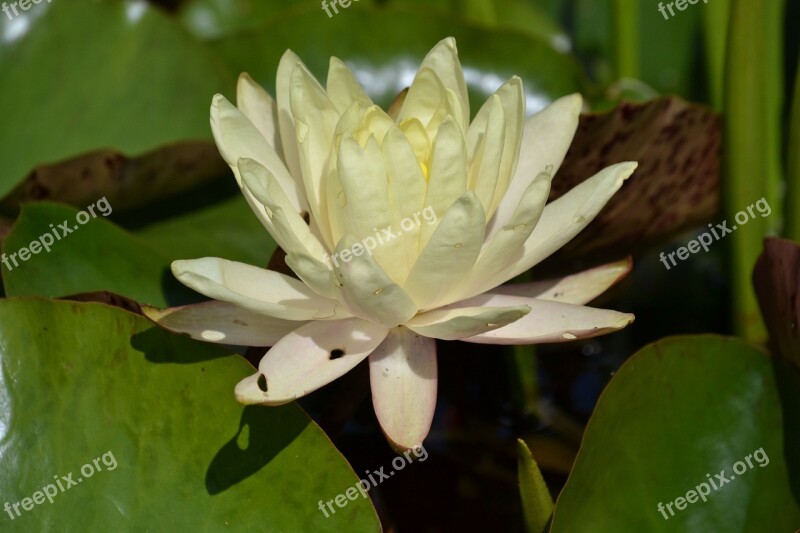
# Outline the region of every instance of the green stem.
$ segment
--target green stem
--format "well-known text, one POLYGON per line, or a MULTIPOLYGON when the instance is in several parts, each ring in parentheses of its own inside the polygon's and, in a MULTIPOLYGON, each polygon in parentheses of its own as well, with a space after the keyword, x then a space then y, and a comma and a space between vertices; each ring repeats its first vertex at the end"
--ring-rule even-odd
POLYGON ((618 78, 640 78, 640 64, 639 49, 640 45, 638 20, 639 18, 640 0, 613 0, 613 27, 616 73, 618 78))
POLYGON ((732 0, 725 75, 724 108, 723 193, 724 213, 730 228, 738 228, 727 238, 730 242, 734 325, 738 334, 757 343, 765 340, 766 335, 751 281, 752 270, 763 245, 763 238, 778 229, 781 218, 781 200, 779 192, 782 180, 780 161, 780 126, 782 73, 780 68, 781 56, 783 0, 756 2, 749 0, 732 0), (740 213, 740 222, 735 221, 735 216, 762 198, 766 199, 773 212, 769 217, 754 216, 746 219, 740 213))
POLYGON ((702 12, 707 71, 711 102, 715 110, 720 111, 723 106, 723 92, 726 44, 730 14, 730 0, 717 0, 705 6, 702 12))
POLYGON ((797 72, 794 88, 794 93, 790 121, 790 130, 788 146, 787 177, 786 232, 786 237, 800 243, 800 59, 797 72))

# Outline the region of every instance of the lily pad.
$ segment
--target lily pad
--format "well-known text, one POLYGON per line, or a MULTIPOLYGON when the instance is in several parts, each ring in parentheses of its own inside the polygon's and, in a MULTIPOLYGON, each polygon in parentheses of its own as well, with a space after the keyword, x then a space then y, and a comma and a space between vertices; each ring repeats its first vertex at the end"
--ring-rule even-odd
POLYGON ((326 517, 318 507, 319 500, 329 500, 359 482, 356 475, 321 430, 295 403, 277 408, 243 407, 234 401, 233 385, 254 370, 246 361, 219 348, 167 333, 139 316, 101 304, 12 299, 0 301, 0 362, 4 378, 1 384, 3 460, 0 464, 0 492, 10 505, 0 517, 3 531, 343 531, 380 531, 380 525, 370 501, 360 496, 326 517))
POLYGON ((172 304, 185 303, 191 293, 174 279, 169 269, 170 259, 102 217, 96 208, 97 218, 91 218, 84 224, 80 224, 77 218, 79 211, 68 206, 43 202, 25 205, 10 233, 3 242, 3 251, 7 256, 2 268, 5 291, 10 296, 37 296, 51 298, 98 291, 109 291, 139 302, 163 307, 172 304), (20 257, 22 248, 31 251, 38 247, 38 254, 26 253, 20 257), (49 253, 41 243, 51 241, 49 253))
POLYGON ((609 113, 582 115, 574 140, 552 186, 550 197, 552 201, 605 167, 620 161, 639 161, 639 167, 589 226, 554 256, 561 259, 579 257, 594 253, 606 258, 641 250, 711 219, 719 208, 719 182, 721 126, 719 116, 704 106, 689 103, 674 97, 666 97, 642 104, 624 103, 609 113))
POLYGON ((770 358, 755 347, 735 339, 712 336, 672 337, 645 347, 622 366, 604 392, 586 429, 583 443, 569 479, 556 504, 552 533, 584 531, 589 523, 595 531, 632 532, 718 531, 735 532, 793 531, 800 523, 800 503, 791 490, 800 478, 800 471, 792 457, 798 448, 798 428, 791 414, 800 410, 800 376, 787 365, 770 358), (790 386, 784 388, 785 396, 779 396, 776 374, 785 378, 790 386))
POLYGON ((158 250, 171 260, 188 259, 211 256, 266 267, 277 245, 253 213, 240 193, 231 198, 210 206, 147 226, 136 232, 137 236, 158 250))
MULTIPOLYGON (((148 162, 162 173, 173 170, 172 178, 180 174, 188 153, 187 141, 211 141, 207 110, 213 93, 231 90, 236 77, 167 15, 145 2, 72 0, 36 3, 15 17, 0 16, 0 71, 5 72, 0 112, 6 126, 0 133, 0 197, 4 197, 28 176, 30 188, 37 180, 36 170, 41 166, 70 162, 70 174, 75 180, 85 174, 88 182, 119 178, 119 174, 103 171, 105 156, 132 158, 150 154, 148 162), (155 151, 169 145, 173 145, 174 154, 155 151), (77 156, 88 156, 79 162, 69 161, 77 156), (174 166, 165 170, 164 162, 174 166)), ((121 176, 146 180, 150 171, 121 176)), ((43 183, 50 193, 60 189, 57 182, 43 183)), ((194 168, 195 174, 204 177, 203 168, 194 168)), ((205 157, 213 154, 206 143, 205 157)), ((46 176, 58 174, 51 169, 46 169, 46 176)))
POLYGON ((9 213, 17 213, 22 203, 31 201, 52 200, 80 207, 100 197, 106 197, 119 212, 147 205, 153 201, 173 196, 196 187, 226 172, 228 168, 220 156, 213 141, 187 141, 166 146, 136 157, 128 157, 115 150, 100 150, 53 164, 40 165, 2 199, 0 206, 9 213))

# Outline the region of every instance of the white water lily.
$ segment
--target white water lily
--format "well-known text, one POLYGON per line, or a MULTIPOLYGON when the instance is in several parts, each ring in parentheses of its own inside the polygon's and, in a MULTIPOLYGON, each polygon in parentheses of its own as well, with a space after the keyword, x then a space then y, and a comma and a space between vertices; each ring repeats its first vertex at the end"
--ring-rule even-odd
POLYGON ((466 86, 452 37, 438 43, 425 58, 406 96, 387 113, 372 103, 344 62, 332 57, 324 89, 295 54, 287 50, 277 72, 277 102, 245 73, 239 79, 236 108, 219 94, 212 100, 211 121, 215 140, 252 209, 286 255, 286 263, 299 278, 219 258, 175 261, 172 269, 178 280, 214 301, 161 311, 149 308, 148 315, 164 327, 208 342, 269 347, 256 373, 235 386, 236 399, 245 404, 279 405, 303 396, 337 379, 368 357, 374 408, 384 433, 395 449, 419 447, 430 429, 437 396, 436 339, 496 344, 553 343, 616 332, 634 320, 630 314, 584 306, 623 276, 631 267, 626 260, 555 280, 499 286, 548 257, 582 231, 637 167, 631 161, 608 167, 546 206, 551 179, 561 164, 575 132, 582 103, 580 95, 566 96, 526 120, 522 82, 516 76, 500 87, 471 120, 466 86), (436 222, 398 232, 401 220, 430 206, 437 216, 436 222), (393 228, 394 237, 366 252, 358 242, 375 234, 378 228, 393 228), (350 260, 328 265, 328 256, 351 249, 350 260))

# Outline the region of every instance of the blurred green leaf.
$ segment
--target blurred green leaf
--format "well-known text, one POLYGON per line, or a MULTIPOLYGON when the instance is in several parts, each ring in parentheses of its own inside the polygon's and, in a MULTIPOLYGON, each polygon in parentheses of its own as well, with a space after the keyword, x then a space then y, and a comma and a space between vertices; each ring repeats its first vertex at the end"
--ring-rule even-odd
POLYGON ((158 250, 170 260, 195 258, 213 256, 246 263, 265 268, 277 246, 267 231, 252 212, 241 194, 211 206, 153 224, 135 232, 140 238, 158 250))
POLYGON ((691 5, 684 11, 675 10, 675 15, 666 19, 659 11, 657 2, 631 2, 627 0, 576 0, 572 12, 573 38, 576 50, 586 61, 596 80, 604 85, 609 85, 618 81, 618 77, 638 74, 642 81, 662 94, 673 93, 689 99, 700 99, 703 93, 696 80, 697 44, 702 3, 691 5))
POLYGON ((593 531, 631 532, 726 531, 762 533, 766 531, 792 531, 800 522, 800 506, 792 491, 800 479, 795 453, 800 443, 796 415, 800 406, 800 376, 785 364, 774 361, 753 346, 731 338, 709 336, 672 337, 645 347, 624 364, 605 390, 588 425, 574 468, 557 502, 552 533, 583 531, 590 524, 593 531), (680 510, 672 503, 722 471, 729 483, 710 490, 705 502, 699 499, 680 510), (776 381, 781 375, 789 384, 784 397, 780 396, 776 381), (762 450, 766 458, 753 455, 756 450, 762 450), (663 504, 667 518, 657 508, 663 504), (666 508, 670 503, 674 516, 666 508))
POLYGON ((525 519, 526 529, 529 533, 546 533, 547 525, 553 513, 554 504, 548 488, 541 474, 539 467, 525 442, 519 438, 517 442, 518 470, 520 491, 525 519))
POLYGON ((571 50, 571 40, 566 31, 544 10, 529 0, 441 0, 437 1, 425 0, 389 0, 388 5, 393 7, 404 6, 412 6, 417 9, 445 11, 454 17, 465 18, 489 27, 504 28, 512 28, 538 38, 547 43, 556 50, 562 52, 567 52, 571 50))
POLYGON ((585 79, 577 61, 571 56, 557 52, 538 39, 515 31, 489 29, 470 24, 448 15, 431 12, 422 17, 417 9, 371 9, 365 6, 358 6, 329 19, 317 9, 284 17, 251 30, 239 32, 213 43, 234 71, 247 71, 273 94, 278 61, 288 47, 295 51, 319 78, 324 80, 331 55, 347 61, 371 97, 385 108, 391 103, 399 92, 410 84, 420 61, 436 42, 450 35, 456 37, 471 95, 472 113, 506 80, 514 75, 519 75, 525 83, 528 112, 537 111, 556 98, 574 92, 586 92, 585 79))
POLYGON ((234 401, 233 386, 252 372, 252 367, 238 356, 230 356, 221 348, 166 333, 139 316, 104 305, 17 299, 0 301, 0 362, 4 379, 0 387, 3 410, 3 460, 0 464, 0 493, 12 504, 30 497, 70 475, 75 485, 56 491, 51 504, 46 500, 12 519, 4 511, 1 518, 3 531, 28 532, 53 531, 336 531, 380 531, 380 526, 372 504, 359 496, 327 519, 318 507, 318 500, 329 500, 356 484, 358 478, 321 430, 294 404, 279 407, 241 406, 234 401))
POLYGON ((112 150, 130 157, 140 156, 165 145, 182 141, 212 139, 208 123, 208 109, 213 93, 231 90, 235 78, 183 29, 145 2, 71 0, 67 2, 43 2, 15 17, 0 16, 0 70, 4 71, 0 112, 6 126, 0 133, 0 198, 4 196, 40 165, 53 164, 91 152, 112 150))
MULTIPOLYGON (((307 11, 313 8, 317 13, 322 15, 321 22, 328 18, 319 0, 282 0, 278 1, 250 0, 189 0, 182 5, 179 14, 179 18, 190 31, 204 39, 215 39, 245 29, 256 27, 279 16, 299 10, 307 11)), ((372 0, 354 0, 350 7, 359 7, 372 2, 372 0)))
POLYGON ((2 267, 5 290, 9 296, 22 296, 61 297, 85 292, 110 291, 139 302, 163 307, 184 302, 186 291, 171 275, 168 258, 146 244, 100 216, 80 225, 76 218, 78 210, 67 206, 48 203, 26 204, 11 231, 3 243, 3 251, 7 256, 7 263, 2 267), (13 261, 10 256, 24 247, 29 248, 34 241, 41 242, 53 241, 48 252, 39 245, 40 251, 23 262, 19 255, 13 261), (66 234, 61 225, 65 222, 71 232, 66 234))

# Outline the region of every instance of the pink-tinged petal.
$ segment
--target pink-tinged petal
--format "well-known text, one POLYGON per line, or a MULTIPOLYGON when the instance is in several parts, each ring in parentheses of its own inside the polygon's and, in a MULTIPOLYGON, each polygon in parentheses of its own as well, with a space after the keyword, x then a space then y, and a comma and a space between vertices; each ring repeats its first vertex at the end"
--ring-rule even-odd
POLYGON ((277 319, 249 311, 227 302, 217 301, 210 301, 202 303, 170 308, 162 310, 154 307, 142 306, 143 313, 163 328, 177 333, 188 334, 191 338, 202 341, 242 346, 257 346, 262 347, 273 346, 283 337, 304 324, 306 322, 277 319))
POLYGON ((435 341, 417 334, 403 327, 391 329, 386 338, 369 358, 371 388, 374 409, 384 434, 392 446, 398 451, 403 451, 421 446, 431 427, 436 403, 438 378, 435 341))
POLYGON ((532 310, 520 319, 504 327, 461 340, 468 342, 487 344, 530 344, 564 342, 607 334, 622 329, 634 321, 634 315, 615 311, 544 300, 537 300, 516 296, 493 295, 486 298, 491 304, 518 305, 528 304, 532 310))
POLYGON ((528 297, 543 300, 582 305, 590 302, 618 282, 629 273, 632 267, 632 261, 629 257, 622 260, 600 266, 561 278, 540 281, 502 285, 494 289, 491 293, 506 295, 528 297))
POLYGON ((458 340, 473 336, 499 328, 518 320, 530 311, 530 307, 526 305, 504 307, 464 307, 449 309, 437 309, 416 316, 404 324, 408 328, 423 336, 445 340, 458 340))
POLYGON ((280 405, 301 397, 333 381, 353 368, 375 350, 387 336, 389 329, 361 319, 352 318, 339 321, 316 321, 305 324, 283 338, 268 351, 260 362, 258 372, 236 384, 235 393, 237 401, 244 404, 280 405))

